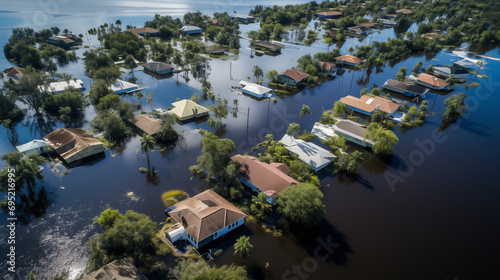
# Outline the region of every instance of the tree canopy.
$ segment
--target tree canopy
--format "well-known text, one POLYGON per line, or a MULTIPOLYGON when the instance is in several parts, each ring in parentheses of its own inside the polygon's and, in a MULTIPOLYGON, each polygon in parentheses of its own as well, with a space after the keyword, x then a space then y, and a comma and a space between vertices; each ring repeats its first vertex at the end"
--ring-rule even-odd
POLYGON ((291 223, 307 226, 313 225, 321 221, 326 212, 325 210, 325 206, 322 201, 323 195, 319 188, 309 183, 298 183, 300 184, 290 186, 279 194, 280 196, 277 202, 278 207, 278 211, 286 217, 291 223))

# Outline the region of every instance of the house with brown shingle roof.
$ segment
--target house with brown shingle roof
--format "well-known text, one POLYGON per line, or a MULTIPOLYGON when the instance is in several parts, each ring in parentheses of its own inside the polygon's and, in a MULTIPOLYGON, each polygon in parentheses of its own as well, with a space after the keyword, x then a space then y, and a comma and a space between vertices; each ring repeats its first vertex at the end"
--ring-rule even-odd
POLYGON ((15 85, 19 85, 20 84, 20 80, 23 75, 24 68, 14 67, 9 67, 11 68, 6 68, 3 72, 8 79, 12 81, 15 85))
POLYGON ((161 128, 161 120, 153 117, 149 115, 144 114, 142 115, 138 115, 134 116, 134 120, 133 124, 141 131, 146 133, 149 135, 154 136, 161 128))
POLYGON ((143 280, 148 280, 137 268, 131 261, 126 258, 122 258, 114 261, 83 277, 82 280, 143 280))
POLYGON ((325 73, 328 75, 332 76, 336 74, 337 72, 337 68, 335 64, 335 63, 320 61, 317 62, 319 68, 325 73))
POLYGON ((443 80, 437 77, 425 73, 421 73, 418 77, 412 76, 409 77, 413 79, 414 79, 416 84, 419 84, 432 89, 439 90, 443 90, 447 88, 448 87, 448 83, 447 83, 443 80))
POLYGON ((288 84, 293 86, 297 86, 303 83, 308 79, 310 75, 303 71, 295 68, 294 67, 292 68, 284 71, 277 76, 277 80, 282 83, 288 84))
POLYGON ((144 28, 126 29, 128 30, 125 30, 133 33, 137 35, 143 36, 147 33, 151 35, 157 35, 159 34, 159 30, 153 28, 147 27, 142 27, 144 28))
POLYGON ((338 18, 342 17, 343 14, 341 12, 337 11, 328 11, 326 12, 322 12, 316 13, 316 16, 321 19, 329 19, 338 18))
POLYGON ((178 223, 165 231, 165 237, 173 243, 179 240, 188 240, 194 247, 198 249, 219 238, 238 227, 244 224, 246 214, 216 193, 211 189, 179 202, 167 209, 166 212, 178 223))
POLYGON ((105 149, 102 142, 90 135, 80 128, 59 128, 45 136, 43 138, 67 164, 78 164, 88 157, 99 154, 104 154, 105 149))
POLYGON ((365 115, 370 116, 377 110, 385 111, 390 117, 399 109, 400 105, 388 99, 376 96, 363 95, 361 98, 357 98, 349 95, 341 98, 339 101, 346 105, 347 108, 354 111, 365 115))
POLYGON ((364 62, 359 58, 351 55, 344 55, 342 56, 334 58, 337 59, 335 60, 342 63, 346 65, 352 66, 356 66, 364 62))
POLYGON ((286 174, 290 171, 287 165, 283 163, 273 163, 269 164, 261 161, 257 158, 252 156, 245 156, 238 154, 230 158, 233 160, 241 164, 241 167, 237 178, 245 185, 249 187, 258 193, 265 193, 267 202, 274 205, 279 197, 280 192, 294 184, 300 183, 286 174))

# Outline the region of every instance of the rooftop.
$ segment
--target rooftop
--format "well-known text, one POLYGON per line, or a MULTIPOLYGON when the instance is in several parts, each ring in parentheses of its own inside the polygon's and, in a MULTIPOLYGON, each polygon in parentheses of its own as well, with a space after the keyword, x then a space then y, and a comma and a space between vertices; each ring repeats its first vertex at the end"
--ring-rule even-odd
POLYGON ((319 12, 315 14, 326 16, 341 16, 342 14, 341 12, 337 11, 328 11, 324 12, 319 12))
POLYGON ((309 77, 310 75, 303 71, 295 68, 293 66, 293 68, 286 70, 283 72, 279 74, 282 75, 286 75, 288 76, 297 82, 309 77))
POLYGON ((147 278, 136 268, 132 262, 125 258, 116 260, 97 270, 82 278, 82 280, 147 280, 147 278))
POLYGON ((126 31, 132 32, 133 33, 137 35, 141 33, 157 33, 160 31, 158 30, 153 28, 147 27, 142 27, 144 28, 127 29, 126 31))
POLYGON ((395 12, 399 14, 401 13, 402 14, 411 14, 412 12, 411 10, 405 9, 400 9, 395 12))
POLYGON ((357 64, 363 61, 359 58, 351 55, 344 55, 342 56, 336 57, 335 59, 339 61, 343 61, 348 62, 353 64, 357 64))
POLYGON ((150 135, 154 135, 155 134, 160 130, 162 121, 160 119, 154 118, 152 116, 142 114, 144 115, 138 115, 134 116, 134 121, 135 119, 134 125, 144 132, 150 135))
POLYGON ((82 90, 84 89, 83 82, 80 80, 68 80, 70 81, 51 82, 47 87, 41 86, 38 87, 41 89, 45 89, 47 92, 52 93, 57 93, 65 91, 71 88, 82 90))
POLYGON ((163 62, 151 62, 141 65, 145 68, 151 69, 155 71, 163 71, 163 70, 172 68, 174 67, 170 65, 163 62))
POLYGON ((87 133, 83 129, 79 128, 58 128, 52 132, 43 137, 43 138, 50 146, 56 150, 60 148, 69 144, 69 146, 60 151, 57 151, 63 159, 67 159, 88 147, 98 145, 103 145, 100 141, 87 133))
POLYGON ((371 112, 375 111, 378 107, 379 110, 387 112, 389 114, 391 114, 398 109, 400 105, 388 99, 376 96, 377 97, 373 97, 368 95, 364 95, 359 98, 357 98, 349 95, 341 98, 340 101, 345 104, 359 109, 367 112, 371 112))
POLYGON ((36 139, 21 145, 16 146, 16 149, 20 152, 22 153, 33 149, 40 148, 48 146, 48 143, 43 140, 40 140, 36 139))
POLYGON ((424 83, 437 87, 443 87, 448 86, 448 83, 447 83, 443 80, 434 76, 424 73, 423 73, 416 77, 416 79, 424 83))
POLYGON ((258 158, 250 156, 245 156, 238 154, 230 158, 234 161, 238 162, 243 165, 240 170, 240 175, 247 181, 261 190, 267 195, 274 198, 279 195, 279 193, 293 184, 297 184, 300 183, 286 174, 289 170, 288 166, 282 163, 274 163, 270 164, 260 161, 258 158))
POLYGON ((243 87, 242 89, 253 93, 255 95, 259 97, 265 97, 264 95, 273 91, 271 88, 268 88, 261 85, 241 80, 240 83, 243 87))
POLYGON ((326 150, 312 143, 297 139, 292 136, 285 134, 280 141, 289 151, 298 155, 300 160, 301 160, 310 166, 316 171, 317 171, 334 161, 337 157, 326 150))
POLYGON ((181 29, 181 31, 194 31, 203 30, 200 27, 194 26, 183 26, 181 29))
POLYGON ((267 42, 261 41, 257 41, 252 43, 255 45, 260 46, 265 48, 274 49, 281 49, 282 47, 280 45, 267 42))
POLYGON ((195 196, 186 199, 176 204, 170 208, 169 215, 184 227, 186 232, 199 242, 210 236, 221 229, 245 217, 247 215, 226 200, 210 189, 195 196))
POLYGON ((411 84, 409 83, 397 81, 398 80, 389 79, 383 84, 386 85, 387 85, 391 87, 402 89, 408 92, 417 93, 415 94, 421 95, 425 94, 428 90, 426 88, 416 85, 411 84))
POLYGON ((170 111, 181 119, 183 119, 191 117, 196 117, 196 116, 201 114, 208 113, 209 109, 196 103, 191 100, 187 99, 185 99, 173 103, 171 104, 175 107, 170 111))

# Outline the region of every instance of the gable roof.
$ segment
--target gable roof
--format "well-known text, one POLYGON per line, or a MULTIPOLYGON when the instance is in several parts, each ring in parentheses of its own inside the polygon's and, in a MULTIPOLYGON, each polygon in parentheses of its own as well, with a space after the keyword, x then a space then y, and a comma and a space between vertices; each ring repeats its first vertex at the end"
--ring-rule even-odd
POLYGON ((259 46, 270 49, 280 49, 283 47, 279 45, 263 41, 256 41, 252 44, 259 46))
POLYGON ((334 58, 337 60, 343 61, 355 64, 362 62, 363 61, 359 58, 351 55, 345 55, 334 58))
POLYGON ((234 161, 239 162, 242 166, 239 173, 241 177, 264 192, 266 194, 271 197, 277 197, 279 193, 293 184, 298 184, 299 182, 285 174, 284 171, 289 171, 288 167, 284 164, 276 163, 268 164, 259 160, 258 158, 250 156, 245 156, 238 154, 230 158, 234 161))
POLYGON ((81 151, 90 146, 103 145, 99 140, 90 135, 80 128, 59 128, 50 133, 43 137, 46 142, 59 153, 62 158, 66 160, 67 159, 81 151), (62 147, 64 149, 57 150, 62 147), (65 145, 70 144, 67 146, 65 145))
POLYGON ((388 86, 405 90, 405 91, 414 93, 418 95, 422 95, 426 93, 427 93, 428 89, 421 86, 415 85, 409 83, 397 81, 398 80, 389 79, 383 84, 388 86))
POLYGON ((324 167, 335 160, 337 157, 326 150, 312 143, 297 139, 292 136, 285 134, 279 142, 284 144, 285 148, 291 152, 297 154, 301 160, 310 166, 316 171, 324 167))
POLYGON ((245 90, 251 92, 256 96, 260 97, 264 97, 264 95, 273 91, 271 88, 269 88, 262 86, 258 84, 253 83, 242 80, 241 79, 240 83, 243 87, 242 86, 242 90, 245 90))
POLYGON ((152 116, 148 115, 137 115, 135 116, 134 117, 134 121, 135 119, 134 125, 144 132, 150 135, 154 135, 155 134, 160 130, 162 121, 159 119, 153 118, 152 116))
POLYGON ((329 71, 335 69, 336 69, 336 67, 335 63, 330 62, 318 61, 317 63, 319 67, 323 70, 327 70, 329 71))
POLYGON ((19 84, 21 78, 24 74, 23 72, 24 68, 14 67, 9 67, 11 68, 7 68, 2 72, 9 78, 13 80, 15 84, 19 84))
POLYGON ((132 32, 133 33, 137 35, 141 33, 157 33, 160 31, 158 30, 153 28, 147 27, 142 27, 144 28, 127 29, 126 31, 132 32))
POLYGON ((341 98, 340 101, 345 104, 359 109, 368 112, 372 112, 376 110, 377 106, 379 110, 387 112, 389 114, 391 114, 398 109, 400 105, 392 101, 385 98, 379 97, 378 96, 374 97, 368 95, 364 95, 358 98, 349 95, 341 98))
POLYGON ((310 75, 303 71, 292 67, 293 68, 283 71, 285 72, 280 73, 280 75, 285 75, 289 77, 297 82, 299 82, 303 80, 308 78, 310 75))
POLYGON ((424 83, 429 84, 436 87, 443 87, 448 86, 448 83, 447 83, 443 80, 434 76, 424 73, 423 73, 416 77, 416 79, 424 83))
POLYGON ((202 30, 202 28, 195 26, 183 26, 181 29, 181 31, 185 32, 188 31, 197 31, 202 30))
POLYGON ((400 9, 395 12, 399 14, 399 13, 406 14, 411 14, 412 12, 411 10, 405 9, 400 9))
POLYGON ((174 67, 170 65, 163 62, 150 62, 142 65, 143 67, 147 69, 151 69, 155 71, 161 71, 172 68, 174 67))
POLYGON ((198 115, 209 112, 209 109, 196 103, 192 101, 187 99, 183 99, 183 100, 178 101, 171 104, 175 107, 174 108, 170 110, 170 111, 181 119, 189 118, 191 117, 195 117, 198 115))
POLYGON ((136 91, 144 89, 145 88, 140 87, 136 84, 131 83, 123 80, 118 79, 113 83, 111 84, 110 89, 114 92, 129 92, 136 91))
POLYGON ((442 72, 446 74, 446 75, 450 75, 452 74, 454 75, 469 74, 469 72, 467 70, 459 68, 441 67, 433 67, 434 70, 442 72))
POLYGON ((147 280, 147 278, 135 267, 133 263, 126 258, 122 258, 124 259, 119 259, 112 262, 82 278, 82 280, 112 280, 110 279, 119 280, 147 280))
POLYGON ((201 241, 229 225, 245 217, 247 215, 226 200, 210 189, 194 196, 177 203, 168 209, 173 209, 168 212, 170 216, 184 227, 186 232, 199 242, 201 241))

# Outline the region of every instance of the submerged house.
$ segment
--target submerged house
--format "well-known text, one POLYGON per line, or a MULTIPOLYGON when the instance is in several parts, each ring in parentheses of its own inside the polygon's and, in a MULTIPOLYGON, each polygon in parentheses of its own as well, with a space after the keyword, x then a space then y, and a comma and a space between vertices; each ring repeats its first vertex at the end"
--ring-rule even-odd
POLYGON ((170 65, 163 62, 150 62, 142 65, 144 69, 145 72, 148 72, 153 73, 159 75, 172 75, 174 67, 170 65))
POLYGON ((20 80, 24 74, 23 75, 24 68, 14 67, 9 67, 11 68, 6 68, 3 72, 7 78, 9 80, 13 82, 15 86, 20 84, 20 80))
POLYGON ((144 89, 144 87, 140 87, 139 85, 128 82, 123 80, 118 79, 113 83, 111 84, 110 88, 114 93, 119 94, 123 94, 136 92, 144 89))
POLYGON ((198 104, 191 100, 186 99, 171 103, 175 107, 169 111, 176 116, 178 120, 183 121, 187 121, 192 119, 201 118, 208 116, 210 110, 205 107, 198 104))
POLYGON ((297 86, 302 84, 307 81, 310 75, 303 71, 295 68, 291 68, 291 69, 286 70, 278 75, 277 78, 279 82, 294 86, 297 86))
POLYGON ((77 128, 59 128, 45 136, 43 138, 55 151, 66 163, 79 163, 85 158, 100 154, 104 155, 105 149, 102 142, 88 134, 83 129, 77 128))
POLYGON ((203 30, 201 30, 203 29, 196 26, 184 26, 180 29, 182 33, 190 35, 194 35, 201 34, 203 30))
POLYGON ((438 67, 434 66, 433 69, 434 73, 440 76, 447 77, 453 74, 453 78, 458 79, 465 79, 469 76, 469 72, 466 70, 462 68, 455 67, 449 68, 451 67, 438 67))
POLYGON ((226 200, 210 189, 194 196, 177 203, 165 211, 178 223, 172 227, 165 230, 165 237, 173 243, 180 240, 188 240, 196 249, 200 248, 221 237, 244 224, 246 214, 226 200))
POLYGON ((322 12, 316 13, 316 16, 320 19, 333 19, 342 17, 343 14, 341 12, 337 11, 325 11, 327 12, 322 12))
POLYGON ((321 70, 325 73, 330 76, 333 76, 337 74, 337 68, 335 64, 335 63, 319 61, 317 63, 321 70))
POLYGON ((337 57, 335 58, 337 62, 339 62, 345 65, 354 66, 356 66, 362 64, 363 62, 360 58, 350 55, 342 55, 344 56, 337 57))
POLYGON ((249 187, 258 193, 265 193, 267 202, 274 205, 279 197, 280 192, 294 184, 298 184, 299 182, 287 175, 290 170, 286 164, 282 163, 269 163, 261 162, 258 158, 250 156, 244 156, 239 154, 231 157, 231 159, 241 164, 241 167, 237 178, 245 185, 249 187))
POLYGON ((312 143, 297 139, 292 136, 285 134, 279 142, 284 144, 285 148, 290 152, 298 155, 300 160, 309 165, 314 171, 318 171, 331 163, 337 159, 337 157, 326 150, 312 143))
POLYGON ((33 154, 37 154, 39 155, 48 152, 48 150, 49 144, 43 140, 36 139, 24 144, 16 146, 16 150, 26 156, 29 155, 33 154))
POLYGON ((156 135, 157 133, 161 128, 161 124, 163 120, 152 117, 153 116, 142 114, 144 115, 138 115, 134 116, 134 120, 133 124, 142 132, 152 136, 156 135))
POLYGON ((154 35, 159 35, 159 30, 152 28, 148 27, 144 27, 142 28, 129 29, 125 30, 133 33, 139 36, 143 36, 147 34, 154 35))
POLYGON ((357 26, 348 27, 347 29, 352 32, 356 34, 357 35, 367 35, 367 31, 368 33, 370 30, 370 28, 361 25, 357 25, 357 26))
POLYGON ((346 105, 347 108, 354 111, 365 115, 370 116, 377 110, 380 110, 385 112, 390 116, 394 115, 398 109, 399 109, 400 105, 388 99, 376 96, 374 97, 368 95, 364 95, 359 98, 357 98, 349 95, 341 98, 339 101, 346 105))
POLYGON ((326 125, 316 122, 311 132, 311 133, 315 135, 322 140, 326 140, 331 137, 338 136, 344 137, 346 140, 364 147, 373 147, 374 143, 372 140, 363 138, 367 131, 366 127, 359 123, 348 120, 341 119, 335 124, 330 125, 326 125))
POLYGON ((148 280, 137 268, 130 260, 125 258, 115 260, 82 278, 80 280, 148 280))
POLYGON ((410 79, 413 79, 416 84, 419 84, 432 89, 437 90, 444 90, 448 87, 448 83, 447 83, 443 80, 437 77, 424 73, 423 73, 418 76, 410 76, 410 79))
POLYGON ((55 82, 50 83, 48 86, 39 86, 39 89, 47 91, 48 93, 57 94, 62 93, 72 88, 82 91, 86 90, 82 81, 78 79, 74 80, 55 82))
POLYGON ((395 13, 400 14, 408 15, 412 14, 412 11, 407 9, 400 9, 395 11, 397 12, 395 13))
POLYGON ((249 23, 247 22, 252 22, 254 19, 254 17, 249 15, 241 14, 233 14, 229 16, 231 20, 232 19, 237 19, 242 22, 249 23))
POLYGON ((417 96, 421 98, 425 98, 425 94, 429 91, 428 90, 427 88, 416 85, 414 85, 410 83, 397 81, 398 80, 388 79, 381 87, 384 89, 396 92, 409 97, 415 97, 417 96))
POLYGON ((273 89, 265 87, 261 85, 242 80, 241 79, 240 84, 242 87, 242 92, 249 95, 259 98, 269 97, 269 95, 273 93, 273 89))
POLYGON ((275 53, 281 53, 282 46, 280 45, 267 42, 263 41, 257 41, 253 42, 253 45, 257 47, 262 48, 268 51, 275 53))
POLYGON ((60 34, 62 35, 52 36, 54 37, 49 37, 48 41, 50 44, 58 46, 63 48, 67 48, 72 47, 77 45, 77 43, 82 42, 82 39, 72 34, 60 34))

